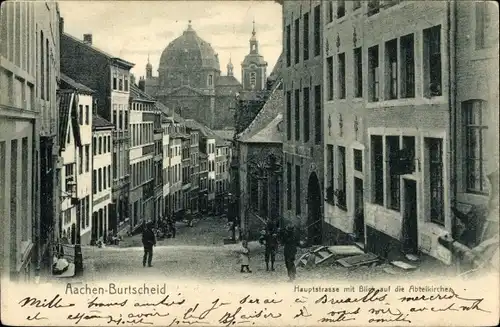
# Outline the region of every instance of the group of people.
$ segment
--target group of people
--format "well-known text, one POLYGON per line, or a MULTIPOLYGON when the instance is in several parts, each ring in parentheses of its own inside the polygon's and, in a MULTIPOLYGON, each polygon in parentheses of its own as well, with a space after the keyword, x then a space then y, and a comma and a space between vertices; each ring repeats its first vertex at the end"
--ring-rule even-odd
MULTIPOLYGON (((265 255, 266 271, 274 271, 276 255, 279 245, 282 244, 284 248, 284 254, 285 264, 290 281, 294 280, 296 276, 295 258, 297 253, 297 247, 299 243, 295 230, 293 226, 288 226, 282 230, 276 224, 271 221, 268 221, 265 229, 261 234, 259 242, 265 246, 265 255)), ((250 266, 250 251, 248 247, 248 243, 245 239, 241 244, 242 248, 240 249, 241 273, 251 273, 250 266)))
POLYGON ((176 231, 175 222, 172 218, 168 217, 169 218, 160 218, 158 222, 158 225, 156 231, 156 235, 161 238, 165 237, 170 238, 175 238, 176 234, 176 231))

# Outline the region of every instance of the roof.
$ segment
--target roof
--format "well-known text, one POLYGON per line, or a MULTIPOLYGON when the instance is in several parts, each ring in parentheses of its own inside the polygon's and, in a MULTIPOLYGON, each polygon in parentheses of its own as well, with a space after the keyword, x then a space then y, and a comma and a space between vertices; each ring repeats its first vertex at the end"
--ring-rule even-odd
POLYGON ((279 76, 282 68, 283 62, 283 51, 278 58, 276 63, 273 68, 272 72, 270 73, 269 78, 275 78, 279 76))
POLYGON ((79 83, 72 79, 68 76, 62 73, 61 72, 60 78, 62 82, 61 87, 61 89, 71 89, 81 92, 79 93, 91 94, 95 93, 95 91, 88 87, 80 83, 79 83))
POLYGON ((282 132, 280 128, 282 117, 282 111, 284 103, 284 99, 283 92, 280 88, 281 80, 275 86, 269 98, 254 119, 246 129, 237 136, 238 141, 246 143, 254 142, 263 143, 282 143, 282 132))
POLYGON ((162 103, 158 101, 156 101, 156 105, 157 109, 158 109, 165 114, 168 118, 172 119, 175 123, 184 123, 185 119, 177 113, 166 106, 162 103))
POLYGON ((214 50, 209 43, 199 37, 190 24, 188 26, 181 36, 170 42, 161 55, 159 67, 162 69, 169 68, 179 68, 191 70, 193 69, 208 68, 220 71, 220 66, 218 57, 214 50))
POLYGON ((77 146, 81 146, 80 130, 79 128, 77 108, 77 94, 73 91, 65 91, 61 92, 58 92, 59 96, 59 105, 58 103, 59 111, 59 145, 61 150, 65 150, 66 140, 66 132, 68 129, 68 125, 71 123, 74 138, 77 146))
POLYGON ((225 129, 223 130, 214 130, 215 133, 222 138, 226 140, 233 140, 235 135, 235 130, 233 129, 225 129))
POLYGON ((219 76, 216 82, 216 85, 219 86, 241 86, 241 83, 233 76, 219 76))
POLYGON ((154 98, 138 88, 139 87, 133 84, 130 84, 130 95, 133 99, 146 101, 155 102, 155 100, 154 98))
POLYGON ((220 146, 225 144, 225 140, 216 133, 213 130, 206 126, 193 119, 186 119, 184 123, 187 128, 199 130, 203 137, 211 139, 214 139, 215 141, 216 146, 220 146))
POLYGON ((65 33, 64 32, 61 36, 67 38, 72 41, 76 42, 83 46, 87 47, 114 61, 116 65, 117 64, 127 67, 128 69, 132 68, 136 65, 135 64, 127 61, 118 57, 116 57, 92 45, 86 43, 69 34, 65 33))
POLYGON ((114 128, 114 125, 110 122, 97 114, 93 114, 93 118, 92 116, 93 122, 93 129, 110 129, 114 128))

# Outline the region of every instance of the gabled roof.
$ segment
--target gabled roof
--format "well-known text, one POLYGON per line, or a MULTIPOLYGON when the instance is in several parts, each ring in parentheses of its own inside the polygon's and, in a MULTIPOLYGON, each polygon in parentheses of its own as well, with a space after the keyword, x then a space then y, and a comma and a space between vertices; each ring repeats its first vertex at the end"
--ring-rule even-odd
POLYGON ((155 100, 154 98, 138 88, 136 85, 132 84, 130 86, 130 95, 133 99, 146 101, 155 102, 155 100))
POLYGON ((78 93, 88 94, 90 95, 95 93, 95 91, 88 87, 80 83, 79 83, 72 79, 68 76, 62 73, 61 74, 60 78, 62 82, 61 85, 61 89, 70 89, 80 92, 78 93))
POLYGON ((67 137, 66 138, 66 133, 68 129, 68 125, 71 123, 73 134, 75 140, 75 144, 80 147, 82 145, 81 142, 80 132, 78 120, 77 104, 78 100, 78 95, 72 90, 64 90, 58 91, 59 97, 59 143, 61 151, 65 149, 67 137))
POLYGON ((282 142, 282 132, 280 129, 280 123, 282 119, 282 113, 284 102, 283 92, 280 88, 282 81, 280 80, 275 86, 269 98, 254 119, 246 129, 237 136, 237 140, 245 143, 249 142, 270 143, 282 142))
POLYGON ((108 58, 112 60, 116 64, 126 67, 129 69, 134 67, 135 65, 136 64, 127 61, 118 57, 113 56, 98 48, 86 43, 67 33, 63 33, 60 37, 65 37, 74 42, 75 42, 81 46, 83 46, 87 47, 108 58))
POLYGON ((110 129, 114 128, 114 125, 110 122, 97 114, 93 114, 93 129, 110 129))

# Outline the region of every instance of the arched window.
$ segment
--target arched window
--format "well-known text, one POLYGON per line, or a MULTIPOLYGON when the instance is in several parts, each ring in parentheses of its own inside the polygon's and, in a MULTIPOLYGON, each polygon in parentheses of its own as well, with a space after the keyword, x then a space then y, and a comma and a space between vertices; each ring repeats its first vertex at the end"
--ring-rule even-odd
POLYGON ((465 184, 467 192, 476 193, 488 193, 488 185, 486 177, 484 147, 486 139, 486 133, 487 127, 484 115, 486 107, 486 102, 482 100, 467 100, 462 103, 464 139, 464 161, 466 169, 465 184))
POLYGON ((213 75, 208 75, 208 86, 212 86, 213 84, 213 75))

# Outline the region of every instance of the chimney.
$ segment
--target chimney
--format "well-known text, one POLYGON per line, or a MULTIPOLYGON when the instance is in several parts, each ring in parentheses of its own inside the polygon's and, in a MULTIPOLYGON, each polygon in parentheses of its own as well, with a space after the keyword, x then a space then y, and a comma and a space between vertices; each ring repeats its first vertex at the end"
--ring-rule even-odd
POLYGON ((64 32, 64 18, 62 17, 60 17, 59 26, 59 32, 61 36, 64 32))
POLYGON ((84 34, 83 37, 83 41, 85 44, 92 45, 92 34, 84 34))

